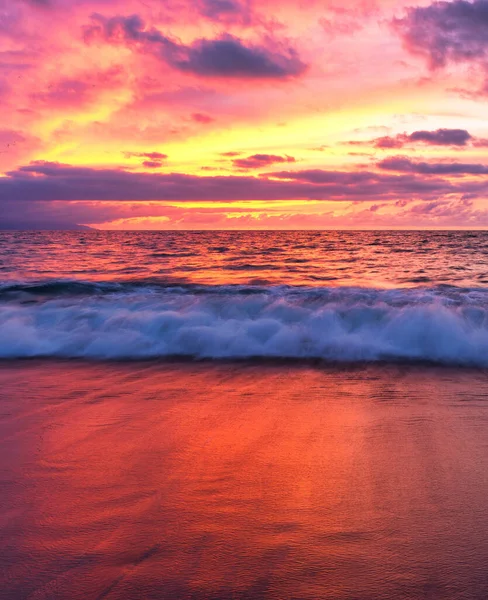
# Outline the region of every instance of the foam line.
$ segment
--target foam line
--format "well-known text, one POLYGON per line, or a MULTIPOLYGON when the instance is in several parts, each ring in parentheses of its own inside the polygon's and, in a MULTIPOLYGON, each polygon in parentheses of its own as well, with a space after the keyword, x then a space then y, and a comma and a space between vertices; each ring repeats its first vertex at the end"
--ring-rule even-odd
POLYGON ((335 361, 385 361, 422 360, 454 365, 488 366, 488 293, 482 289, 433 288, 384 290, 353 288, 319 288, 212 286, 169 287, 144 284, 106 284, 58 281, 33 284, 10 284, 0 287, 0 358, 42 357, 81 357, 95 359, 136 359, 175 356, 221 359, 264 357, 307 359, 314 358, 335 361))

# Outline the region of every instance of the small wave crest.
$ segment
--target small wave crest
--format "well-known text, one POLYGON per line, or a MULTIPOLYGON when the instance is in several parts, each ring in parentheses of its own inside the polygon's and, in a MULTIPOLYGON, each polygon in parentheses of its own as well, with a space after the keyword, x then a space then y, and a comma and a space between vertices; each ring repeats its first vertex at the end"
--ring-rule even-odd
POLYGON ((177 356, 197 358, 230 359, 258 358, 319 359, 331 361, 425 361, 454 365, 488 367, 488 292, 482 289, 461 289, 449 287, 385 290, 354 288, 312 288, 240 286, 171 286, 143 284, 91 283, 57 281, 0 286, 0 358, 55 357, 105 359, 139 359, 177 356))

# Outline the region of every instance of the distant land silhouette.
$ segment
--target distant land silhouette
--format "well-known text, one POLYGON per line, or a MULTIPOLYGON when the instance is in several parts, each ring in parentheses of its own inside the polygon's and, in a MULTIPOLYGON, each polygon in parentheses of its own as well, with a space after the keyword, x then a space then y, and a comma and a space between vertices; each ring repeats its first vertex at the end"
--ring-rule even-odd
POLYGON ((0 220, 0 231, 24 230, 29 231, 39 230, 60 231, 66 230, 73 231, 91 230, 94 228, 84 225, 61 221, 40 221, 39 219, 31 220, 11 220, 2 218, 0 220))

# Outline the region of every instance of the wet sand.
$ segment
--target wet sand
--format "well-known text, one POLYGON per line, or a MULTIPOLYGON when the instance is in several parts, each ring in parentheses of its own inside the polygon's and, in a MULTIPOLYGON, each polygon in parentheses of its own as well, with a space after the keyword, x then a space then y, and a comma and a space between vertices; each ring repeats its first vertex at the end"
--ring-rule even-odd
POLYGON ((21 361, 0 364, 0 598, 10 599, 49 599, 278 600, 485 599, 488 595, 488 373, 458 369, 382 366, 346 368, 283 364, 221 363, 113 363, 21 361))

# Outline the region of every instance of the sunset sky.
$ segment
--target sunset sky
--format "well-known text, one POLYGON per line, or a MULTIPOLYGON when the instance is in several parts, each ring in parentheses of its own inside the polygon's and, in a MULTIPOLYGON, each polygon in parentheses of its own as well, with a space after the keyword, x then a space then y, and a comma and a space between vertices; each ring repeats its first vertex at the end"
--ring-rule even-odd
POLYGON ((0 0, 0 228, 72 228, 79 224, 101 229, 172 229, 485 228, 488 222, 488 0, 436 2, 409 0, 267 0, 0 0))

